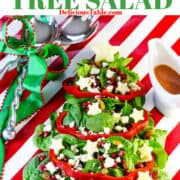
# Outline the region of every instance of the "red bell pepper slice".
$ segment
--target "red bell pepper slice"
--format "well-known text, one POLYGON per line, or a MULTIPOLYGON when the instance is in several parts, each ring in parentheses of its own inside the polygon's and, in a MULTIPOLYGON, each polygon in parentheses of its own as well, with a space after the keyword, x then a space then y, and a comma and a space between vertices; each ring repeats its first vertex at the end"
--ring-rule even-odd
POLYGON ((79 171, 76 170, 71 167, 68 163, 57 159, 56 154, 55 156, 54 150, 50 149, 49 154, 50 156, 50 160, 58 167, 64 171, 66 176, 70 176, 75 178, 77 180, 133 180, 137 179, 138 175, 138 172, 142 172, 151 171, 153 169, 154 163, 154 159, 153 157, 152 161, 148 162, 146 166, 142 168, 139 168, 134 170, 126 176, 120 177, 115 177, 107 175, 106 175, 99 173, 91 173, 87 172, 87 173, 79 171))
POLYGON ((111 97, 113 98, 118 97, 119 100, 130 100, 136 97, 137 96, 141 96, 145 94, 145 88, 143 84, 139 82, 137 83, 139 87, 140 85, 141 90, 137 91, 133 91, 126 95, 115 94, 105 91, 107 90, 102 90, 104 91, 98 93, 94 92, 91 92, 81 91, 79 86, 77 85, 70 85, 74 80, 76 78, 72 77, 74 78, 69 78, 64 81, 63 83, 63 87, 66 92, 72 94, 77 97, 80 98, 93 97, 97 96, 104 97, 111 97))
POLYGON ((68 112, 62 112, 59 116, 56 122, 56 126, 57 130, 61 133, 69 134, 74 136, 80 139, 85 140, 90 140, 94 141, 102 137, 107 138, 111 136, 121 136, 128 139, 132 138, 136 135, 147 126, 148 122, 148 112, 144 110, 144 120, 140 121, 136 123, 133 123, 131 128, 128 131, 120 133, 114 133, 110 132, 109 134, 97 134, 99 133, 93 134, 89 134, 85 135, 80 132, 75 128, 72 128, 68 126, 63 125, 63 121, 67 113, 68 112))

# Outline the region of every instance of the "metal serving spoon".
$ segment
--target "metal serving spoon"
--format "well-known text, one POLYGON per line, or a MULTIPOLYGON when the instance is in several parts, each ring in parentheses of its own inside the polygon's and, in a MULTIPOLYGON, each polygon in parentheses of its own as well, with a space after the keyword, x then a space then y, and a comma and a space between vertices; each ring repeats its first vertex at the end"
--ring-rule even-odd
POLYGON ((69 45, 79 43, 84 41, 92 36, 95 32, 98 26, 98 22, 92 26, 91 25, 93 17, 94 16, 87 16, 87 18, 83 19, 83 16, 73 16, 69 17, 67 21, 60 26, 58 26, 58 24, 56 20, 53 16, 42 16, 35 16, 33 19, 33 23, 34 25, 37 38, 37 45, 39 46, 44 42, 48 42, 59 41, 64 45, 69 45))

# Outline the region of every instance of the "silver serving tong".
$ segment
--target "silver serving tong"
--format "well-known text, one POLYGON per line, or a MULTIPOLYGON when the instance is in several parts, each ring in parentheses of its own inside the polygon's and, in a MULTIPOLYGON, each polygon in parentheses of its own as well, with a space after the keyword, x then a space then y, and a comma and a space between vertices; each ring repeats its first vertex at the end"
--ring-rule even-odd
POLYGON ((96 31, 97 27, 98 27, 98 23, 91 25, 94 16, 92 15, 91 15, 84 18, 83 16, 72 16, 64 23, 60 26, 58 26, 56 19, 52 16, 51 15, 49 19, 48 17, 50 16, 46 16, 47 21, 43 21, 41 17, 42 16, 35 16, 33 19, 33 23, 35 28, 37 39, 37 45, 41 45, 42 43, 47 42, 59 41, 63 45, 69 45, 79 43, 84 41, 91 37, 96 31))

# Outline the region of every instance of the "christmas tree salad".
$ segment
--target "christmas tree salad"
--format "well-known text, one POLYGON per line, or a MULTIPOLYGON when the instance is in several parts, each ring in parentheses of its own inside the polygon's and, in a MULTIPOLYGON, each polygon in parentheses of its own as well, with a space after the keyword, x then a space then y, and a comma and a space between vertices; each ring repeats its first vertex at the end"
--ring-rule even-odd
POLYGON ((52 113, 50 119, 50 123, 38 125, 35 131, 33 139, 35 146, 39 148, 43 154, 39 154, 27 164, 24 170, 23 179, 44 180, 48 179, 53 180, 70 180, 68 179, 82 180, 170 180, 167 174, 164 170, 168 157, 164 149, 166 132, 162 130, 154 128, 154 122, 149 113, 144 109, 145 97, 145 89, 144 85, 140 83, 138 74, 132 71, 127 67, 132 58, 125 58, 120 56, 118 52, 113 52, 109 48, 102 57, 100 52, 96 54, 95 60, 85 59, 77 66, 77 75, 64 81, 63 86, 66 92, 66 100, 60 113, 52 113))

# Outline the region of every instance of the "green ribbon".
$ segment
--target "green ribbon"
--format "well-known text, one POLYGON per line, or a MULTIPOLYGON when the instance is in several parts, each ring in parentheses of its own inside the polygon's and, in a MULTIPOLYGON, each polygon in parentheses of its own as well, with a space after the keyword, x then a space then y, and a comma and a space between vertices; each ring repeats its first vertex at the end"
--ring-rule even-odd
MULTIPOLYGON (((40 49, 35 48, 35 44, 36 40, 33 26, 27 18, 19 16, 14 16, 13 20, 19 20, 23 25, 23 30, 21 40, 14 37, 8 36, 7 27, 12 20, 6 21, 3 25, 2 32, 3 41, 0 41, 0 52, 16 55, 20 58, 24 58, 28 59, 28 66, 26 75, 23 81, 23 88, 29 91, 30 95, 25 99, 21 101, 19 107, 17 111, 17 119, 16 123, 20 122, 31 115, 43 106, 43 95, 41 90, 42 88, 42 84, 45 79, 49 80, 53 80, 57 78, 65 69, 69 63, 69 59, 67 55, 63 49, 59 45, 51 43, 43 45, 40 49), (50 57, 55 55, 60 56, 63 61, 63 69, 58 71, 49 71, 47 64, 45 60, 50 57)), ((21 72, 22 68, 19 68, 19 71, 13 82, 8 90, 7 94, 2 106, 0 113, 0 135, 3 131, 6 128, 11 117, 11 105, 14 99, 14 93, 18 85, 18 77, 21 72)), ((0 173, 1 175, 4 159, 4 141, 1 135, 0 140, 0 173)))

